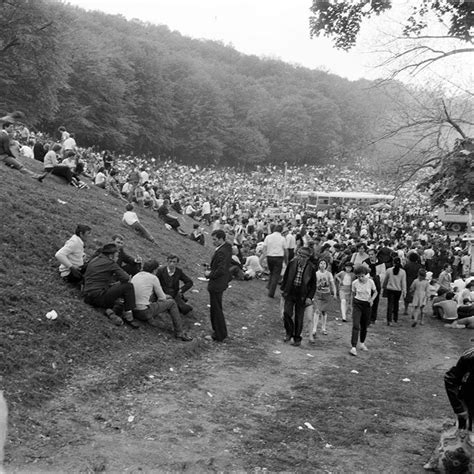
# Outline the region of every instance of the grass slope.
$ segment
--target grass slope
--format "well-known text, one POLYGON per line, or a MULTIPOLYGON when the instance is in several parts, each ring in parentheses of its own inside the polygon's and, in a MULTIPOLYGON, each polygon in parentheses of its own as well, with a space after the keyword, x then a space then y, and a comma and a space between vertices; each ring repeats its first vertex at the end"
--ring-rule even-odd
MULTIPOLYGON (((139 254, 144 260, 153 257, 164 263, 166 254, 175 253, 181 256, 181 265, 193 279, 203 273, 199 263, 209 261, 211 251, 166 229, 153 211, 138 210, 139 217, 156 238, 159 246, 153 246, 130 230, 121 225, 121 217, 124 211, 124 203, 109 196, 102 190, 92 187, 88 190, 79 190, 62 184, 53 178, 48 178, 42 184, 2 165, 0 169, 0 202, 1 242, 0 265, 0 371, 13 416, 19 406, 37 406, 54 395, 80 367, 100 365, 107 359, 114 358, 125 349, 138 351, 132 361, 123 361, 120 365, 120 377, 115 380, 121 386, 150 358, 150 352, 162 353, 171 358, 179 358, 187 354, 181 344, 168 344, 171 337, 171 323, 164 321, 161 328, 135 331, 128 327, 117 328, 111 325, 102 314, 84 303, 78 290, 64 284, 59 276, 54 254, 73 233, 77 223, 89 224, 93 229, 92 237, 85 247, 88 256, 118 231, 126 237, 126 249, 133 254, 139 254), (54 321, 47 320, 45 314, 54 308, 60 316, 54 321)), ((206 309, 207 291, 192 294, 192 302, 195 307, 206 309)), ((187 229, 191 230, 191 223, 187 221, 187 229)))
POLYGON ((144 470, 204 472, 252 471, 263 465, 272 472, 420 472, 437 440, 442 422, 452 415, 443 387, 443 374, 467 346, 470 332, 446 330, 440 322, 428 319, 426 326, 412 330, 406 316, 400 328, 383 325, 385 301, 379 311, 379 322, 369 330, 370 352, 355 359, 347 354, 351 325, 338 324, 336 303, 331 309, 330 336, 319 336, 317 346, 304 345, 297 349, 281 343, 282 328, 277 301, 265 297, 264 282, 234 282, 225 297, 226 318, 234 341, 226 347, 204 342, 201 336, 209 332, 206 284, 195 279, 202 273, 201 262, 209 261, 212 251, 166 230, 152 211, 140 211, 140 218, 156 238, 159 246, 152 246, 120 224, 124 205, 99 189, 77 190, 49 179, 42 185, 0 165, 0 246, 0 372, 10 409, 8 456, 9 467, 19 466, 31 472, 35 466, 48 472, 88 472, 106 470, 116 472, 136 462, 144 470), (194 279, 196 292, 190 293, 196 319, 186 319, 187 327, 198 337, 191 343, 179 343, 172 336, 170 321, 164 319, 160 328, 144 327, 137 330, 112 326, 101 313, 83 303, 78 291, 63 284, 58 274, 54 253, 73 232, 77 222, 93 226, 93 236, 87 246, 88 255, 118 231, 126 236, 126 249, 145 258, 157 257, 161 262, 170 251, 181 256, 183 269, 194 279), (54 308, 60 316, 56 321, 48 321, 44 314, 54 308), (126 412, 136 413, 139 424, 127 422, 126 412), (305 421, 311 422, 315 430, 305 429, 305 421))

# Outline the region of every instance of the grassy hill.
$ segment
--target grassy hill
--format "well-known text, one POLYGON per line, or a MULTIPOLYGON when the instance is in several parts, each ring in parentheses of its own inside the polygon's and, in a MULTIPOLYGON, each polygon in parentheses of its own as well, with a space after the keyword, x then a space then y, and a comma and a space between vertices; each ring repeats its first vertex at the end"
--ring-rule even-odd
MULTIPOLYGON (((125 248, 132 254, 138 254, 145 260, 152 257, 164 263, 167 254, 176 252, 181 258, 181 265, 194 280, 204 271, 200 263, 208 262, 212 253, 210 248, 205 248, 165 228, 155 213, 149 210, 137 210, 141 221, 155 236, 158 246, 154 246, 120 223, 125 203, 109 196, 102 189, 79 190, 61 183, 55 178, 48 177, 42 184, 1 164, 0 169, 0 213, 1 231, 0 276, 0 373, 3 377, 2 384, 8 399, 13 423, 19 421, 26 407, 37 407, 66 385, 71 376, 86 366, 103 369, 104 387, 122 387, 139 375, 151 359, 156 366, 167 360, 184 358, 206 346, 197 340, 190 344, 177 343, 172 336, 171 322, 164 320, 161 328, 147 326, 134 330, 127 326, 115 328, 101 313, 84 303, 78 290, 65 284, 59 276, 55 253, 73 233, 78 222, 92 226, 92 235, 86 246, 86 254, 91 254, 118 232, 125 236, 125 248), (44 315, 53 308, 60 315, 56 321, 49 321, 44 315)), ((208 296, 204 283, 197 282, 199 291, 190 293, 195 319, 185 319, 186 328, 193 333, 209 333, 207 308, 208 296), (193 324, 201 320, 200 327, 193 324)), ((183 228, 190 230, 193 226, 188 220, 183 228)), ((29 167, 38 169, 39 164, 28 162, 29 167)))
POLYGON ((0 245, 0 388, 5 390, 10 409, 7 466, 13 472, 115 472, 123 471, 252 472, 265 465, 271 472, 419 472, 436 444, 442 424, 452 414, 444 394, 443 375, 468 345, 469 331, 452 331, 428 317, 424 327, 413 329, 406 315, 398 328, 384 325, 385 300, 380 306, 378 323, 369 330, 370 351, 355 358, 348 354, 351 324, 341 324, 336 301, 332 305, 328 336, 318 337, 317 345, 298 348, 283 344, 278 302, 265 297, 263 281, 233 282, 223 301, 233 343, 213 344, 202 337, 210 332, 206 283, 196 279, 213 251, 167 230, 152 211, 139 211, 139 217, 156 238, 159 246, 153 246, 120 224, 124 205, 98 188, 80 191, 49 178, 42 184, 0 164, 0 245), (189 299, 196 311, 193 318, 185 317, 186 328, 197 338, 189 344, 174 340, 170 321, 164 318, 160 327, 115 327, 98 311, 83 303, 79 291, 61 282, 54 253, 73 232, 77 223, 88 223, 94 231, 85 249, 89 255, 118 232, 125 235, 128 252, 163 261, 171 251, 181 256, 181 265, 196 282, 189 299), (59 318, 50 322, 44 315, 54 308, 59 318))

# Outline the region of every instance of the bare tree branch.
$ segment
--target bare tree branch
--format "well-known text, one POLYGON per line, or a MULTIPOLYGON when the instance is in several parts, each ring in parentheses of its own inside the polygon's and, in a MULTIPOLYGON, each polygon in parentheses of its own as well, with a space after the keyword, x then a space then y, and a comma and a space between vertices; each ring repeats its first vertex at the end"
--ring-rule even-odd
POLYGON ((442 101, 444 112, 445 113, 447 122, 451 124, 462 137, 464 139, 468 138, 467 137, 458 124, 453 121, 450 116, 447 110, 447 108, 444 99, 442 101))

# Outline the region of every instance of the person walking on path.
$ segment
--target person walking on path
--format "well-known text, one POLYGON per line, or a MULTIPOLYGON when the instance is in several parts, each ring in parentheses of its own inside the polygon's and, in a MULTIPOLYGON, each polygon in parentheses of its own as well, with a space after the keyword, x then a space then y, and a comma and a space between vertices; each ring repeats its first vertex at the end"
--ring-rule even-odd
POLYGON ((360 339, 360 348, 366 352, 368 349, 365 343, 367 335, 367 330, 370 323, 371 307, 378 293, 374 281, 367 277, 368 270, 366 266, 362 265, 356 267, 354 272, 356 276, 356 280, 352 283, 353 303, 352 330, 350 355, 357 356, 357 344, 360 339))
POLYGON ((353 271, 354 267, 353 263, 348 261, 344 266, 344 270, 343 270, 336 274, 335 279, 338 284, 338 291, 340 302, 340 308, 342 320, 343 322, 347 322, 347 318, 352 315, 352 284, 355 279, 355 275, 353 271))
POLYGON ((232 256, 232 247, 230 243, 226 242, 226 235, 223 230, 219 229, 212 232, 211 237, 214 245, 216 249, 211 261, 210 268, 205 272, 205 276, 209 279, 208 286, 208 290, 210 297, 210 318, 213 331, 211 338, 217 342, 223 342, 228 336, 222 301, 223 296, 223 292, 227 289, 230 278, 229 268, 232 256))
POLYGON ((293 346, 300 346, 302 338, 301 335, 304 323, 304 318, 305 308, 312 305, 312 301, 316 288, 315 268, 309 260, 312 251, 307 247, 302 247, 297 250, 297 256, 290 261, 285 271, 281 287, 282 295, 284 299, 283 317, 286 334, 283 342, 288 342, 293 338, 293 346))
POLYGON ((393 266, 387 270, 382 287, 386 293, 387 301, 387 325, 398 324, 399 304, 400 297, 405 298, 407 290, 406 285, 406 275, 405 270, 401 268, 401 258, 395 257, 393 266))
POLYGON ((281 233, 284 228, 280 225, 276 225, 274 231, 265 237, 263 245, 263 250, 267 259, 267 263, 270 274, 268 285, 268 296, 273 299, 280 278, 284 262, 287 262, 287 245, 285 237, 283 237, 281 233))
POLYGON ((429 299, 430 291, 430 284, 426 277, 426 269, 420 268, 418 272, 418 278, 412 282, 410 288, 410 292, 412 295, 412 305, 413 309, 412 314, 413 324, 412 322, 412 327, 417 327, 418 322, 423 326, 423 311, 429 299))
POLYGON ((316 336, 320 315, 322 322, 322 331, 323 335, 327 335, 327 313, 329 309, 331 297, 331 293, 336 298, 336 288, 333 275, 328 269, 328 265, 326 260, 320 260, 318 268, 316 272, 316 289, 314 303, 314 309, 312 317, 312 325, 310 325, 310 342, 314 342, 316 336))

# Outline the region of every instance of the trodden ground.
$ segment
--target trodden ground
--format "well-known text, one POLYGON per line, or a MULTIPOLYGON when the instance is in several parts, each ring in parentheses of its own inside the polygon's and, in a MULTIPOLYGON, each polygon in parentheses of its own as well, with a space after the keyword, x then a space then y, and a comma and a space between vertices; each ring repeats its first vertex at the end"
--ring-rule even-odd
MULTIPOLYGON (((267 299, 264 281, 232 282, 223 300, 232 341, 220 345, 204 339, 210 332, 205 283, 197 279, 213 252, 166 230, 150 210, 139 214, 160 245, 153 247, 119 224, 124 205, 98 189, 76 190, 49 179, 42 185, 0 166, 2 228, 0 262, 0 346, 2 383, 10 408, 9 438, 6 448, 6 472, 257 472, 265 469, 269 472, 420 472, 437 442, 443 423, 453 419, 443 384, 443 374, 469 345, 469 330, 451 330, 429 317, 425 326, 412 329, 405 315, 399 327, 386 327, 382 319, 369 329, 368 352, 352 358, 348 353, 351 325, 341 323, 335 302, 330 314, 329 335, 318 335, 316 345, 296 348, 282 342, 283 330, 277 299, 267 299), (118 231, 125 233, 127 249, 145 258, 156 257, 162 261, 169 252, 180 254, 183 267, 196 282, 189 299, 196 309, 194 317, 186 320, 187 329, 196 337, 190 344, 173 340, 169 321, 164 319, 161 327, 115 328, 99 313, 83 303, 78 292, 62 284, 53 255, 80 222, 92 225, 94 234, 87 246, 89 254, 118 231), (48 321, 44 315, 53 308, 60 314, 56 321, 48 321)), ((182 225, 189 230, 191 222, 182 225)))

